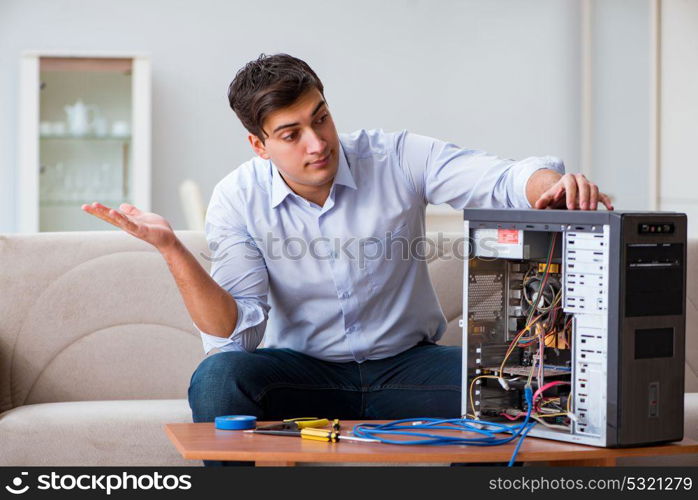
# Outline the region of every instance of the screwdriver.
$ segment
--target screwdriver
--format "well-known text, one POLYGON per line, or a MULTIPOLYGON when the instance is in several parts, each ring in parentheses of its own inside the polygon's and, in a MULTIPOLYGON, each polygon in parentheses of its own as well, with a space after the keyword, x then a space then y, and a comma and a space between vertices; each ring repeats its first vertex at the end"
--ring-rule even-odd
POLYGON ((350 436, 344 436, 333 430, 328 430, 313 428, 305 428, 298 431, 280 430, 248 430, 243 432, 261 434, 299 437, 306 439, 328 442, 334 442, 348 440, 348 441, 371 442, 379 442, 379 440, 373 439, 350 436))

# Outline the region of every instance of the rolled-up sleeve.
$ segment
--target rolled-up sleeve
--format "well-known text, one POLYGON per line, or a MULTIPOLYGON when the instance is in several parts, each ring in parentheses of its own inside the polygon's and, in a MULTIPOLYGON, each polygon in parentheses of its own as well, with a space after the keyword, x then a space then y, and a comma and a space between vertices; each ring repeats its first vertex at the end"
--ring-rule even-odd
POLYGON ((403 131, 396 134, 393 151, 397 156, 397 160, 408 182, 425 203, 438 204, 448 204, 455 209, 463 209, 469 207, 492 208, 531 208, 526 195, 526 185, 532 174, 539 169, 550 169, 564 175, 565 167, 561 160, 553 156, 531 157, 518 161, 503 159, 483 151, 463 149, 451 143, 403 131))
POLYGON ((265 261, 255 242, 246 229, 244 221, 239 211, 235 208, 234 197, 226 193, 220 183, 214 190, 206 215, 205 229, 209 252, 208 258, 211 263, 210 274, 215 281, 235 299, 237 307, 237 322, 235 328, 228 337, 221 337, 209 334, 199 329, 203 343, 204 350, 207 354, 213 347, 223 351, 245 350, 253 352, 260 344, 263 337, 270 307, 267 302, 268 288, 268 276, 265 261))

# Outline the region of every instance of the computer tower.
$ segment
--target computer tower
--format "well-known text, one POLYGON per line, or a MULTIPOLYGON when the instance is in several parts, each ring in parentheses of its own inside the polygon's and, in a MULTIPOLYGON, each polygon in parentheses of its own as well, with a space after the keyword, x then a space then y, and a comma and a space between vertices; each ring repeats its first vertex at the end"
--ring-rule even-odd
POLYGON ((521 423, 529 407, 523 391, 528 383, 536 395, 531 412, 539 422, 528 435, 603 447, 629 447, 683 439, 686 269, 686 214, 654 212, 483 209, 465 209, 464 216, 466 241, 470 252, 464 269, 463 304, 463 355, 462 416, 492 422, 521 423))

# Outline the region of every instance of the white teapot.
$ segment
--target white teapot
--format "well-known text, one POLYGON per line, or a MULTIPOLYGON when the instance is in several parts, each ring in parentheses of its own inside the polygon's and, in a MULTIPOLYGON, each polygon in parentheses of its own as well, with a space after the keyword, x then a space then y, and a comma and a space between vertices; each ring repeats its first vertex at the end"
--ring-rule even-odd
POLYGON ((78 136, 82 136, 88 133, 93 124, 96 114, 96 107, 84 104, 81 99, 78 99, 75 104, 64 107, 67 117, 68 131, 71 135, 78 136))

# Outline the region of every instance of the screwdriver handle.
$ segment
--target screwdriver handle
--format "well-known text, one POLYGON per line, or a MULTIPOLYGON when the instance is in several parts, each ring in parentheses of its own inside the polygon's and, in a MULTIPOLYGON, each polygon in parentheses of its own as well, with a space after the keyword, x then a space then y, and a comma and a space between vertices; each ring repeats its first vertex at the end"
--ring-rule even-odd
POLYGON ((329 442, 338 442, 338 434, 335 432, 321 429, 313 428, 303 428, 300 432, 302 438, 306 439, 329 442))
POLYGON ((295 420, 294 422, 298 429, 326 427, 329 423, 328 419, 322 418, 323 419, 303 420, 295 420))

